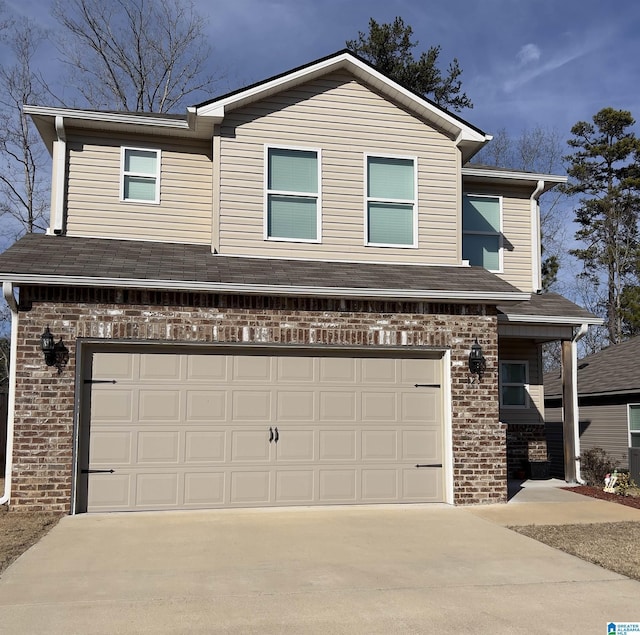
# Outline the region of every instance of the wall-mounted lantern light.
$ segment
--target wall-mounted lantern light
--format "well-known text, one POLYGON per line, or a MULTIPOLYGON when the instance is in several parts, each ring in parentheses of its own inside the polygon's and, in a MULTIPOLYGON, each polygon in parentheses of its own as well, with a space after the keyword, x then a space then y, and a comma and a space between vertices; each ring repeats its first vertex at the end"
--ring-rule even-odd
POLYGON ((483 354, 482 347, 479 345, 477 337, 471 347, 471 350, 469 356, 469 370, 471 374, 475 374, 478 376, 478 380, 482 380, 482 376, 486 369, 486 360, 483 354))
POLYGON ((67 348, 63 343, 62 338, 56 343, 53 336, 50 331, 48 325, 42 334, 40 339, 41 343, 41 349, 44 355, 45 362, 47 366, 56 366, 59 375, 68 362, 69 358, 69 352, 67 348))

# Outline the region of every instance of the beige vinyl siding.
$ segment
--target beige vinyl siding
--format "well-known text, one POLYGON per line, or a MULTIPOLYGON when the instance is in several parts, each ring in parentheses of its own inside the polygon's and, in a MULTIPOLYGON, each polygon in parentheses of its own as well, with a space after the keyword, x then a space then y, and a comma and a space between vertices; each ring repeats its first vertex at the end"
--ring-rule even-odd
MULTIPOLYGON (((595 448, 602 448, 615 460, 619 461, 619 467, 628 469, 628 436, 627 403, 619 404, 611 404, 579 406, 580 438, 581 452, 587 450, 595 448)), ((559 406, 546 408, 546 419, 547 435, 555 433, 562 435, 562 408, 559 406)))
POLYGON ((511 284, 524 291, 533 291, 532 270, 531 221, 531 210, 530 191, 523 191, 516 188, 502 187, 498 189, 494 186, 472 183, 464 185, 464 193, 502 196, 503 258, 503 271, 497 275, 511 284))
POLYGON ((500 408, 500 421, 507 423, 521 423, 525 424, 540 423, 544 422, 544 397, 541 368, 541 352, 539 347, 533 340, 519 339, 501 339, 499 347, 499 362, 506 361, 528 361, 529 393, 529 408, 500 408))
POLYGON ((459 203, 456 164, 458 151, 452 140, 390 102, 344 73, 335 73, 228 114, 221 127, 220 253, 259 256, 455 264, 459 263, 459 203), (316 244, 264 240, 264 147, 272 145, 319 149, 321 153, 322 241, 316 244), (418 248, 365 247, 365 153, 418 158, 418 248))
POLYGON ((71 236, 95 237, 203 244, 211 244, 212 178, 211 143, 145 138, 119 138, 96 136, 88 137, 69 134, 68 153, 67 234, 71 236), (125 202, 120 200, 121 146, 159 149, 161 153, 160 204, 125 202))

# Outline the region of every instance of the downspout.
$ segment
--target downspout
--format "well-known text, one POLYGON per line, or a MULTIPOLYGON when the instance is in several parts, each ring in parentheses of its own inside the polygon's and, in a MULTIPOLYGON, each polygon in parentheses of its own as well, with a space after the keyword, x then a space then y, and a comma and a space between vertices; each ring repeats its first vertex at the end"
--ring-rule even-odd
POLYGON ((18 324, 19 315, 17 303, 14 293, 13 283, 6 281, 3 284, 3 294, 11 313, 11 329, 8 400, 7 411, 7 420, 6 451, 4 491, 0 499, 0 504, 8 503, 10 499, 11 487, 12 465, 14 426, 15 392, 16 382, 16 367, 18 324))
POLYGON ((541 275, 541 233, 539 207, 538 200, 544 189, 545 184, 543 180, 538 180, 536 187, 530 198, 531 220, 531 245, 532 267, 532 288, 533 292, 537 292, 542 288, 541 275))
POLYGON ((580 327, 578 331, 571 342, 572 370, 573 374, 572 381, 573 389, 572 393, 574 422, 573 429, 574 429, 575 469, 576 481, 580 484, 585 484, 581 478, 580 457, 579 413, 578 398, 577 363, 577 342, 585 336, 589 327, 588 323, 584 323, 580 327))
POLYGON ((57 139, 54 143, 55 150, 54 153, 53 169, 54 179, 52 190, 51 211, 51 216, 50 227, 47 232, 49 234, 59 235, 63 233, 64 221, 64 214, 66 170, 66 135, 64 127, 64 118, 59 115, 55 117, 55 127, 57 139))

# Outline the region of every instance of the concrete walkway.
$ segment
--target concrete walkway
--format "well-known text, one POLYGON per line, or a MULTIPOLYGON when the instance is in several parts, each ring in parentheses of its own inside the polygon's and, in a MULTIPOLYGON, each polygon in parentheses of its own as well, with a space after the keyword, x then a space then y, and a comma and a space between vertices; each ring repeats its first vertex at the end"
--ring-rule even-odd
POLYGON ((11 566, 0 579, 0 632, 13 634, 224 633, 296 634, 497 633, 513 634, 546 633, 605 634, 607 621, 640 621, 640 584, 548 547, 505 528, 504 524, 580 518, 640 520, 640 510, 619 511, 620 505, 604 503, 547 486, 546 492, 528 484, 506 505, 455 509, 444 505, 328 509, 264 510, 84 515, 64 518, 48 535, 11 566))

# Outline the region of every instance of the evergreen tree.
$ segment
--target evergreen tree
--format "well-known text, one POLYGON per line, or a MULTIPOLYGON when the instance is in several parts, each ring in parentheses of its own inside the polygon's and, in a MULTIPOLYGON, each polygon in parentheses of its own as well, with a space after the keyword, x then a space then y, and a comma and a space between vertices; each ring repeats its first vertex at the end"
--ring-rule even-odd
POLYGON ((465 93, 461 92, 461 83, 460 76, 462 72, 456 58, 450 63, 445 74, 438 68, 437 63, 441 50, 441 46, 432 46, 417 59, 413 56, 413 49, 418 45, 418 41, 412 41, 413 31, 411 26, 405 24, 401 17, 396 17, 393 23, 378 24, 372 17, 369 21, 369 33, 358 32, 358 39, 346 41, 347 48, 367 60, 381 72, 400 84, 434 101, 439 106, 457 111, 474 106, 465 93))
POLYGON ((573 136, 568 143, 576 151, 566 158, 571 163, 568 172, 572 179, 568 193, 580 195, 579 206, 575 211, 575 221, 579 226, 575 236, 584 246, 570 252, 584 263, 582 276, 595 288, 604 287, 602 306, 606 321, 607 338, 611 344, 619 343, 625 335, 625 320, 629 325, 639 320, 633 300, 637 296, 638 274, 637 264, 640 254, 640 238, 638 228, 640 216, 640 168, 638 161, 640 142, 631 129, 635 122, 629 111, 617 110, 609 107, 603 109, 593 116, 593 123, 582 121, 575 124, 571 130, 573 136), (623 300, 626 306, 623 312, 623 300))

